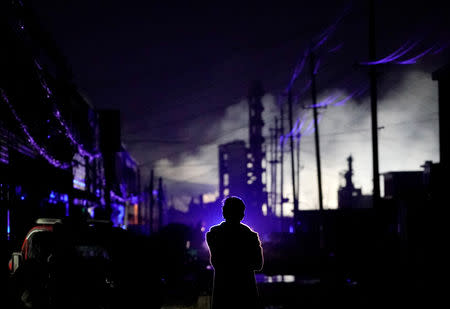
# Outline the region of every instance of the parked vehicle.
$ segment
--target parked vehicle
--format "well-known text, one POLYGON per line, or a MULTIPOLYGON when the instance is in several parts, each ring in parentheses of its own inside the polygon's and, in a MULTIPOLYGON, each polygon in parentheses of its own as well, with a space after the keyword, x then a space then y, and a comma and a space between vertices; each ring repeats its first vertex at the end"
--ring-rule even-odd
POLYGON ((36 224, 27 234, 19 252, 13 253, 9 265, 13 290, 13 302, 17 308, 115 308, 120 302, 117 297, 127 297, 123 293, 126 280, 123 275, 128 265, 126 244, 129 238, 127 231, 113 227, 109 222, 101 221, 71 222, 58 219, 49 219, 44 218, 36 220, 36 224))
POLYGON ((9 262, 9 269, 11 274, 14 274, 19 266, 25 261, 36 258, 41 260, 46 253, 45 253, 40 250, 44 249, 45 244, 50 244, 50 242, 41 240, 47 236, 50 236, 49 232, 53 232, 53 228, 54 224, 61 224, 63 220, 52 218, 41 218, 36 220, 36 224, 26 235, 21 247, 21 250, 13 253, 11 258, 9 262))

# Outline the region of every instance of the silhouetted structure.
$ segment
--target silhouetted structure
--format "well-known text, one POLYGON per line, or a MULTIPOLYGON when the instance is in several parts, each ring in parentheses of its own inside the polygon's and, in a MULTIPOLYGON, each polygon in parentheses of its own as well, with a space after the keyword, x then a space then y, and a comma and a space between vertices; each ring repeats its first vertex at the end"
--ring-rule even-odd
POLYGON ((236 195, 244 197, 247 197, 249 190, 247 180, 248 179, 247 172, 247 164, 248 150, 244 141, 238 140, 225 144, 219 145, 219 201, 230 195, 236 195))
POLYGON ((230 197, 225 200, 222 210, 225 221, 218 225, 212 227, 206 236, 211 256, 211 263, 215 269, 212 305, 212 309, 226 308, 247 309, 258 308, 258 294, 254 272, 256 270, 261 270, 263 265, 263 259, 262 250, 258 234, 245 225, 239 222, 244 218, 245 205, 242 200, 236 197, 230 197))
POLYGON ((241 140, 228 143, 219 146, 219 198, 220 200, 229 195, 236 195, 244 197, 248 202, 248 211, 250 217, 261 217, 263 205, 267 206, 267 198, 266 185, 263 181, 263 177, 265 170, 262 165, 265 159, 264 144, 265 139, 262 134, 262 129, 264 125, 262 117, 263 108, 261 100, 264 93, 260 82, 254 82, 250 89, 248 98, 249 106, 249 147, 247 148, 245 142, 241 140))
POLYGON ((262 207, 267 205, 267 198, 266 185, 263 181, 263 174, 267 171, 262 166, 265 159, 265 140, 262 133, 264 122, 262 118, 262 113, 264 109, 261 101, 264 91, 261 82, 255 81, 250 87, 248 99, 249 107, 249 154, 247 166, 248 168, 247 174, 248 178, 247 182, 249 186, 249 199, 246 199, 247 203, 249 206, 249 215, 253 216, 260 217, 262 213, 262 207))
POLYGON ((249 147, 247 148, 245 141, 239 140, 224 144, 219 145, 219 201, 228 196, 235 195, 243 197, 247 202, 248 221, 252 226, 256 226, 263 217, 263 207, 267 207, 267 198, 266 185, 263 180, 266 171, 263 167, 263 162, 265 159, 265 153, 264 138, 262 134, 262 129, 264 125, 262 118, 262 113, 264 109, 262 105, 261 99, 264 93, 260 82, 254 82, 250 89, 248 98, 249 106, 249 147))
POLYGON ((159 176, 158 183, 157 203, 158 207, 158 230, 161 230, 164 225, 164 212, 165 198, 165 194, 163 188, 163 184, 161 176, 160 178, 159 176))
POLYGON ((352 156, 347 157, 348 166, 348 170, 344 174, 345 186, 339 188, 338 193, 338 208, 342 209, 345 208, 370 208, 372 205, 372 196, 363 195, 360 188, 355 188, 352 180, 353 172, 353 165, 352 167, 353 160, 352 156))
POLYGON ((144 213, 144 205, 142 202, 141 195, 140 170, 137 162, 126 149, 124 145, 121 145, 120 151, 114 154, 114 175, 113 184, 111 192, 111 204, 112 214, 111 219, 115 226, 122 226, 140 231, 143 230, 141 213, 144 213))
POLYGON ((280 162, 278 156, 279 132, 280 130, 278 124, 278 120, 275 116, 275 128, 269 128, 270 136, 269 159, 268 163, 270 164, 270 192, 268 195, 268 207, 267 214, 276 214, 277 199, 277 183, 278 165, 280 162))
POLYGON ((391 219, 389 226, 389 230, 393 231, 399 239, 406 242, 414 238, 419 231, 418 221, 421 214, 428 211, 425 201, 426 191, 426 186, 424 182, 424 171, 397 171, 383 174, 384 178, 384 194, 385 206, 390 207, 390 211, 386 212, 391 219))
POLYGON ((439 133, 440 155, 440 164, 442 164, 447 171, 449 170, 450 160, 450 124, 448 120, 450 119, 450 108, 449 104, 450 100, 450 91, 449 87, 450 83, 450 64, 447 65, 432 73, 432 79, 438 81, 438 91, 439 99, 438 97, 439 111, 439 133))

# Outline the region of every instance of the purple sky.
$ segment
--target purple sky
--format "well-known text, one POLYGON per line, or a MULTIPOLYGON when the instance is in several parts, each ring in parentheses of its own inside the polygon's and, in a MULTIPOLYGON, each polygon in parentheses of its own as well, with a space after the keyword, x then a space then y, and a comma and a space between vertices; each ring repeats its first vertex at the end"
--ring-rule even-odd
MULTIPOLYGON (((123 140, 132 154, 143 166, 144 183, 153 164, 157 174, 165 177, 172 197, 192 195, 215 190, 217 186, 217 145, 238 138, 247 138, 247 112, 245 102, 248 86, 252 80, 260 78, 267 92, 265 99, 267 126, 272 126, 276 97, 288 84, 296 64, 311 39, 333 23, 350 1, 288 1, 270 5, 258 3, 217 5, 191 5, 165 2, 159 5, 147 1, 31 0, 46 30, 51 33, 72 67, 76 84, 93 105, 99 108, 118 108, 122 112, 123 140)), ((394 129, 385 140, 396 138, 407 144, 413 142, 420 145, 411 162, 405 165, 401 158, 403 146, 391 154, 392 147, 380 144, 380 172, 395 168, 418 169, 423 160, 438 159, 436 120, 422 123, 424 119, 437 119, 435 84, 427 81, 430 73, 448 61, 448 49, 437 55, 427 55, 416 64, 408 66, 395 65, 383 67, 380 82, 380 115, 385 115, 379 122, 388 128, 387 118, 394 129), (415 122, 413 130, 397 123, 403 122, 415 122), (415 136, 409 136, 411 131, 418 132, 415 136), (413 103, 395 103, 404 100, 413 103), (389 113, 382 112, 383 105, 389 113)), ((356 127, 362 133, 369 127, 368 100, 363 97, 342 107, 331 107, 323 112, 321 133, 330 135, 322 139, 324 177, 330 182, 324 189, 325 205, 334 206, 340 171, 346 168, 346 156, 352 152, 355 160, 355 181, 367 194, 371 190, 370 149, 370 144, 364 144, 370 135, 351 138, 356 127), (330 138, 338 132, 348 133, 330 138)), ((377 54, 380 59, 391 54, 409 40, 421 40, 417 47, 407 60, 438 42, 442 44, 450 40, 448 15, 441 1, 428 1, 415 5, 410 1, 395 1, 379 0, 377 4, 377 54)), ((319 101, 338 91, 348 95, 366 80, 366 68, 355 68, 355 62, 367 61, 367 9, 364 1, 354 1, 352 9, 321 48, 322 57, 318 73, 319 101), (327 52, 342 43, 342 47, 332 53, 327 52)), ((314 177, 313 144, 305 138, 304 155, 304 174, 314 177)), ((300 196, 307 208, 314 208, 314 186, 306 184, 300 196)), ((306 84, 306 77, 302 74, 293 89, 299 90, 306 84)), ((307 91, 303 103, 308 105, 309 95, 307 91)), ((305 113, 296 107, 297 115, 305 113)))

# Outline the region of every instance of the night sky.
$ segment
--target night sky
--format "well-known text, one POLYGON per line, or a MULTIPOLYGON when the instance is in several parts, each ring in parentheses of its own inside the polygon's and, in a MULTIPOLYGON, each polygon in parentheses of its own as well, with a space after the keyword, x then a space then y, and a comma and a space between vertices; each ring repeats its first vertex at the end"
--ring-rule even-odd
MULTIPOLYGON (((368 81, 367 68, 354 64, 368 60, 368 14, 366 1, 297 1, 264 3, 260 2, 217 5, 213 4, 163 1, 160 5, 151 1, 34 0, 30 1, 45 28, 52 36, 65 55, 72 69, 74 81, 88 101, 98 108, 121 109, 123 142, 142 167, 143 183, 147 182, 150 168, 164 178, 170 202, 181 208, 194 196, 203 193, 214 193, 218 188, 217 168, 218 144, 240 139, 248 140, 248 114, 246 99, 249 85, 255 79, 261 80, 266 92, 264 98, 266 129, 274 126, 274 116, 278 115, 277 104, 285 102, 281 95, 289 82, 296 64, 311 41, 341 17, 335 31, 318 51, 321 60, 317 83, 320 101, 336 93, 344 96, 364 87, 368 81)), ((379 116, 380 172, 399 170, 418 170, 426 160, 439 161, 437 97, 437 83, 431 80, 431 73, 450 60, 448 48, 438 53, 429 53, 412 65, 389 64, 379 67, 379 116)), ((371 193, 372 181, 369 98, 366 93, 340 106, 331 106, 320 111, 322 117, 320 124, 324 202, 325 208, 335 208, 337 204, 337 190, 341 180, 339 173, 346 169, 346 156, 353 154, 355 171, 354 182, 366 195, 371 193)), ((436 50, 450 42, 450 20, 443 1, 377 1, 377 58, 384 58, 409 41, 418 43, 403 59, 412 58, 434 45, 436 50)), ((305 135, 302 139, 300 209, 318 208, 313 135, 305 135)), ((310 105, 310 92, 306 91, 295 103, 294 117, 304 117, 306 127, 312 116, 311 110, 300 109, 301 105, 310 105)), ((307 69, 294 84, 293 91, 298 94, 307 82, 307 69)), ((291 178, 286 177, 288 195, 291 178)), ((286 176, 290 170, 286 160, 286 176)))

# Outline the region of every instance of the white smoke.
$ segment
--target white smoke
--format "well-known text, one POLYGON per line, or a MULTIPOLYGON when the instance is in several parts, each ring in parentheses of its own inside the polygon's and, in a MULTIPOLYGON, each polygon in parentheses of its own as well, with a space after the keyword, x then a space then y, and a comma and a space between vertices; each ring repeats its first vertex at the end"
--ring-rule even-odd
MULTIPOLYGON (((390 91, 379 95, 378 115, 379 133, 379 164, 381 173, 396 170, 420 170, 420 166, 427 160, 438 161, 437 85, 432 81, 429 73, 414 71, 405 75, 401 81, 392 85, 390 91)), ((348 168, 346 159, 349 155, 353 156, 354 175, 353 180, 356 187, 361 187, 364 194, 372 194, 372 155, 370 101, 366 98, 360 102, 348 101, 344 106, 333 106, 320 110, 323 119, 319 122, 323 199, 324 208, 337 208, 337 191, 342 181, 340 174, 348 168)), ((246 100, 241 100, 226 109, 223 118, 218 121, 211 120, 210 124, 216 136, 209 136, 210 141, 199 147, 195 153, 187 153, 181 156, 181 161, 173 162, 167 159, 156 161, 157 171, 162 177, 182 182, 209 184, 218 188, 218 145, 238 139, 244 139, 248 144, 248 105, 246 100)), ((300 209, 318 209, 318 193, 314 133, 302 137, 301 144, 300 201, 300 209)), ((267 93, 263 98, 266 143, 269 143, 269 128, 274 126, 274 118, 280 116, 276 96, 267 93)), ((284 188, 285 196, 292 202, 291 165, 287 142, 284 159, 284 188)), ((306 119, 306 125, 312 120, 312 110, 303 110, 298 107, 294 109, 294 120, 302 114, 306 119)), ((184 192, 177 208, 190 199, 191 192, 184 192)), ((292 215, 292 204, 286 203, 284 211, 285 215, 292 215)), ((287 120, 285 124, 285 132, 288 126, 287 120)), ((344 95, 346 91, 340 90, 344 95)))
MULTIPOLYGON (((379 163, 380 173, 402 170, 421 170, 420 166, 427 160, 438 161, 439 149, 438 142, 437 85, 432 81, 429 73, 415 72, 407 73, 400 83, 391 86, 393 90, 380 96, 378 109, 379 143, 379 163)), ((335 107, 331 106, 321 111, 323 118, 319 125, 321 153, 323 198, 324 208, 337 208, 337 190, 342 181, 339 173, 347 169, 346 159, 349 155, 353 156, 354 175, 353 180, 355 185, 362 188, 363 194, 371 194, 373 186, 372 179, 372 150, 371 127, 370 102, 368 98, 359 103, 349 101, 345 106, 335 107)), ((314 142, 314 135, 303 137, 301 144, 301 159, 300 204, 300 209, 318 209, 318 194, 317 175, 314 142)), ((289 186, 285 188, 286 194, 291 195, 292 190, 289 186)), ((383 184, 383 176, 379 181, 383 184)))

